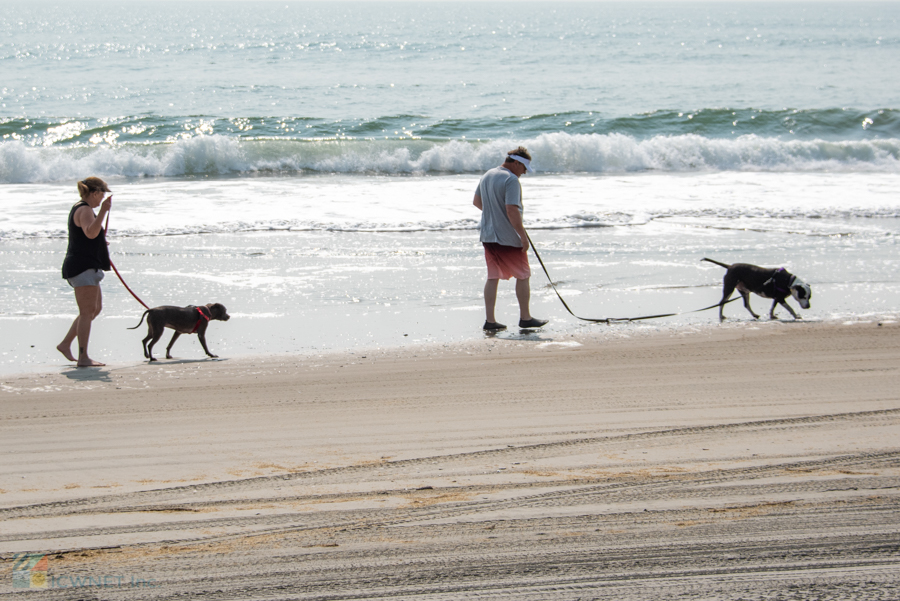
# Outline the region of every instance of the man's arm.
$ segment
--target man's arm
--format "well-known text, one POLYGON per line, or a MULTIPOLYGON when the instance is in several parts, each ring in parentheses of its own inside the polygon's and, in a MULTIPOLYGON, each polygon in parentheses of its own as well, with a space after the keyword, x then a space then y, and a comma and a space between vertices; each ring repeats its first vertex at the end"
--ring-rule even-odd
POLYGON ((519 236, 522 243, 522 248, 526 253, 529 248, 528 238, 523 224, 522 217, 518 205, 506 205, 506 212, 510 223, 519 236))
POLYGON ((481 197, 477 194, 475 194, 473 201, 473 205, 479 209, 479 210, 483 210, 483 205, 481 197))

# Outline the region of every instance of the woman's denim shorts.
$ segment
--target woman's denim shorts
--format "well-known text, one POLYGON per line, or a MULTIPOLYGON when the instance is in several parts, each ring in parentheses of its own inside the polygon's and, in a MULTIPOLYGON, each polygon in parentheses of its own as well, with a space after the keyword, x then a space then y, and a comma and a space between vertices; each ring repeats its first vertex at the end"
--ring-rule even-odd
POLYGON ((98 286, 105 275, 103 271, 98 269, 89 269, 73 277, 66 280, 73 288, 84 286, 98 286))

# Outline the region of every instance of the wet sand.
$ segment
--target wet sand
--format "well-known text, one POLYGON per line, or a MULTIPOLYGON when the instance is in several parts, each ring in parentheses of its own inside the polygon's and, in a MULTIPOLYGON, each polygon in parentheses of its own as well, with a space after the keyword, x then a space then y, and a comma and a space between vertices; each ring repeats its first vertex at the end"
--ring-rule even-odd
POLYGON ((105 599, 191 598, 196 599, 516 598, 521 599, 900 599, 900 327, 897 323, 818 324, 778 322, 613 340, 574 336, 552 341, 489 339, 470 343, 329 356, 169 362, 0 378, 0 599, 14 594, 11 572, 17 552, 47 553, 49 586, 42 598, 71 598, 74 593, 105 599))

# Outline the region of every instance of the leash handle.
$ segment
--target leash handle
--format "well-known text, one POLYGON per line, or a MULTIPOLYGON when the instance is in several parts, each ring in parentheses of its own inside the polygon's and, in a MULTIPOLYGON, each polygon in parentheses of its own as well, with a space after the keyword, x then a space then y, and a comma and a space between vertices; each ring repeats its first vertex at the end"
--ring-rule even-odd
MULTIPOLYGON (((110 264, 120 281, 125 288, 145 309, 150 310, 150 307, 135 294, 127 284, 122 277, 112 260, 110 258, 110 264)), ((111 208, 107 213, 105 228, 105 233, 108 233, 109 229, 109 221, 111 210, 111 208)))

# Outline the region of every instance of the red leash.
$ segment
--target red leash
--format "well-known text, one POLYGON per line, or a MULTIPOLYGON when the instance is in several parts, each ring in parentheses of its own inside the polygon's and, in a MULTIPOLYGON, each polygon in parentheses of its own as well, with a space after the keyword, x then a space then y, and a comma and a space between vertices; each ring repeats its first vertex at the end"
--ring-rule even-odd
MULTIPOLYGON (((149 310, 150 308, 147 304, 142 301, 131 289, 126 283, 119 272, 114 264, 110 258, 110 264, 116 274, 123 285, 134 298, 144 307, 149 310)), ((107 213, 106 226, 105 230, 108 234, 109 228, 109 222, 110 212, 107 213)))

